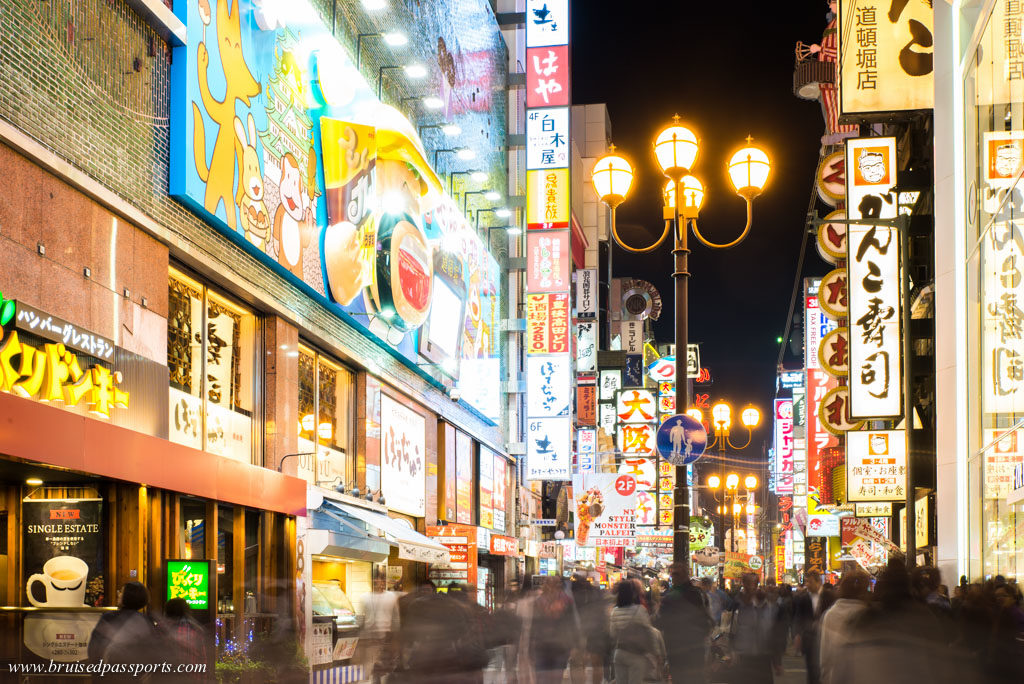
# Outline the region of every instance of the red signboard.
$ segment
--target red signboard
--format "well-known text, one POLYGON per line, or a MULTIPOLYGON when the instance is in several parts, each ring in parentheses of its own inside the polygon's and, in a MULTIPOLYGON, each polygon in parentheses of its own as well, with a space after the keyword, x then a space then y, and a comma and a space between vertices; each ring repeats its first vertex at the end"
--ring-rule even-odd
POLYGON ((526 76, 527 80, 526 106, 530 108, 537 107, 562 106, 569 104, 569 79, 570 75, 569 64, 569 45, 527 48, 526 76))
POLYGON ((495 534, 491 534, 490 553, 494 555, 518 556, 518 541, 516 538, 495 534))
POLYGON ((596 426, 597 399, 596 385, 577 385, 577 424, 581 426, 596 426))
POLYGON ((429 578, 439 584, 445 585, 463 583, 475 588, 477 580, 478 559, 477 554, 477 529, 474 525, 427 526, 427 536, 434 538, 450 551, 450 563, 431 564, 429 568, 429 578))
POLYGON ((808 417, 806 429, 807 459, 807 473, 808 487, 820 491, 822 481, 821 462, 822 452, 827 448, 839 446, 839 439, 824 428, 819 411, 821 401, 829 391, 838 386, 838 380, 823 370, 811 367, 807 372, 807 413, 808 417))

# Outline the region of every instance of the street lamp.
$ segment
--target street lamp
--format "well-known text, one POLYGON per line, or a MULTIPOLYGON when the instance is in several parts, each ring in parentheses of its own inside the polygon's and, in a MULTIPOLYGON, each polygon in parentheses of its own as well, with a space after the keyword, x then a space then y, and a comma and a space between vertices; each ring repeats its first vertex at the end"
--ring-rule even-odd
MULTIPOLYGON (((666 198, 669 209, 662 234, 653 245, 637 248, 625 244, 618 235, 615 220, 616 209, 626 198, 632 185, 634 172, 629 162, 611 147, 610 153, 595 163, 592 174, 595 190, 600 198, 610 209, 611 234, 616 243, 625 250, 634 253, 645 253, 655 250, 666 238, 671 226, 675 225, 674 258, 675 304, 676 383, 677 410, 684 414, 689 407, 690 389, 686 371, 688 332, 688 236, 691 229, 701 243, 711 248, 723 249, 734 246, 745 238, 752 224, 752 204, 767 182, 770 171, 770 161, 765 153, 752 145, 748 135, 747 145, 730 158, 728 170, 736 192, 747 202, 747 221, 742 233, 732 242, 721 244, 711 242, 704 238, 697 226, 697 219, 705 194, 703 184, 690 173, 699 153, 699 140, 694 132, 681 124, 678 115, 657 135, 653 147, 654 155, 662 172, 669 180, 672 187, 666 198)), ((687 581, 690 573, 689 532, 689 496, 685 466, 677 466, 674 491, 674 516, 673 557, 687 581)))
POLYGON ((735 450, 740 450, 749 446, 752 440, 752 430, 758 426, 760 420, 760 411, 751 405, 744 408, 740 415, 741 424, 746 428, 748 435, 747 441, 742 445, 736 445, 730 439, 732 420, 732 407, 726 402, 722 401, 712 407, 712 426, 715 438, 706 446, 709 450, 717 445, 721 455, 727 446, 735 450))
POLYGON ((710 475, 707 479, 707 488, 712 491, 712 495, 717 505, 717 512, 719 516, 719 529, 721 536, 722 550, 725 550, 725 514, 730 512, 732 517, 730 550, 735 552, 738 523, 738 516, 744 512, 751 516, 757 508, 750 501, 750 493, 757 488, 759 482, 757 477, 752 474, 741 475, 732 471, 723 477, 716 475, 710 475), (744 493, 740 492, 742 482, 744 493))

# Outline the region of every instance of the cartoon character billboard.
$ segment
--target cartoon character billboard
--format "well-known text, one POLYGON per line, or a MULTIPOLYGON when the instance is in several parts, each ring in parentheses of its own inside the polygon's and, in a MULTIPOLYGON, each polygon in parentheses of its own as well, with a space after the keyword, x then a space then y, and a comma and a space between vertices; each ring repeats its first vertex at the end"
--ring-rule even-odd
MULTIPOLYGON (((288 3, 286 11, 267 0, 179 0, 174 10, 187 27, 187 44, 173 49, 170 194, 309 294, 416 362, 429 336, 434 338, 430 354, 472 359, 497 356, 495 329, 500 312, 500 269, 440 180, 414 124, 395 108, 383 104, 307 0, 288 3)), ((505 51, 486 2, 459 4, 460 12, 480 15, 479 27, 459 35, 444 18, 451 8, 435 5, 417 10, 417 25, 437 36, 436 79, 445 118, 466 130, 458 144, 481 153, 472 166, 489 170, 495 187, 503 184, 502 146, 493 142, 505 138, 505 102, 492 96, 504 71, 505 51)), ((455 376, 458 364, 445 363, 446 372, 455 376)), ((465 165, 453 155, 440 161, 465 165)))

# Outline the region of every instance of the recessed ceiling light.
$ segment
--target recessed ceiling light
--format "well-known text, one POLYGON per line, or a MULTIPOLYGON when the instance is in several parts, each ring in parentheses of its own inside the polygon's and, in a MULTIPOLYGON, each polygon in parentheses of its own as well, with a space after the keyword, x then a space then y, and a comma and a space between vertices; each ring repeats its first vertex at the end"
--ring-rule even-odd
POLYGON ((443 108, 444 104, 443 100, 437 97, 433 96, 424 97, 422 101, 425 107, 429 109, 438 109, 443 108))
POLYGON ((26 484, 30 486, 40 486, 43 484, 43 480, 39 478, 26 478, 26 484))
POLYGON ((472 181, 480 183, 485 182, 488 178, 487 172, 481 171, 474 171, 469 175, 472 181))
POLYGON ((383 34, 383 39, 386 44, 393 47, 398 47, 406 45, 408 42, 408 37, 403 33, 399 31, 396 31, 383 34))
POLYGON ((427 75, 427 71, 426 67, 418 63, 413 63, 404 67, 404 71, 409 78, 417 79, 425 77, 427 75))
POLYGON ((501 198, 501 194, 495 191, 489 191, 484 193, 484 198, 489 201, 496 201, 501 198))
POLYGON ((456 136, 462 133, 461 127, 456 124, 447 124, 443 125, 441 129, 444 134, 448 136, 456 136))
POLYGON ((511 211, 506 208, 497 209, 494 213, 496 217, 502 218, 506 218, 511 216, 511 211))
POLYGON ((521 229, 516 226, 508 226, 506 229, 507 234, 510 236, 516 236, 521 234, 521 229))
POLYGON ((462 160, 471 160, 476 158, 476 151, 472 149, 466 148, 462 148, 457 151, 457 157, 462 160))

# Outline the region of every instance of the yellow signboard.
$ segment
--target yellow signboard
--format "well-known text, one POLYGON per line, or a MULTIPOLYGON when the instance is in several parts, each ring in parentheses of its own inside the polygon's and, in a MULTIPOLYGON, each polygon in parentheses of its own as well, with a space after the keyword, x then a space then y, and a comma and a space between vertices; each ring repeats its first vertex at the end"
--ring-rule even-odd
POLYGON ((568 167, 559 169, 537 169, 527 171, 527 229, 564 229, 569 227, 570 213, 570 177, 568 167))
POLYGON ((893 3, 888 0, 840 0, 838 9, 840 114, 844 115, 880 112, 931 109, 934 99, 933 13, 930 3, 920 2, 893 3))

